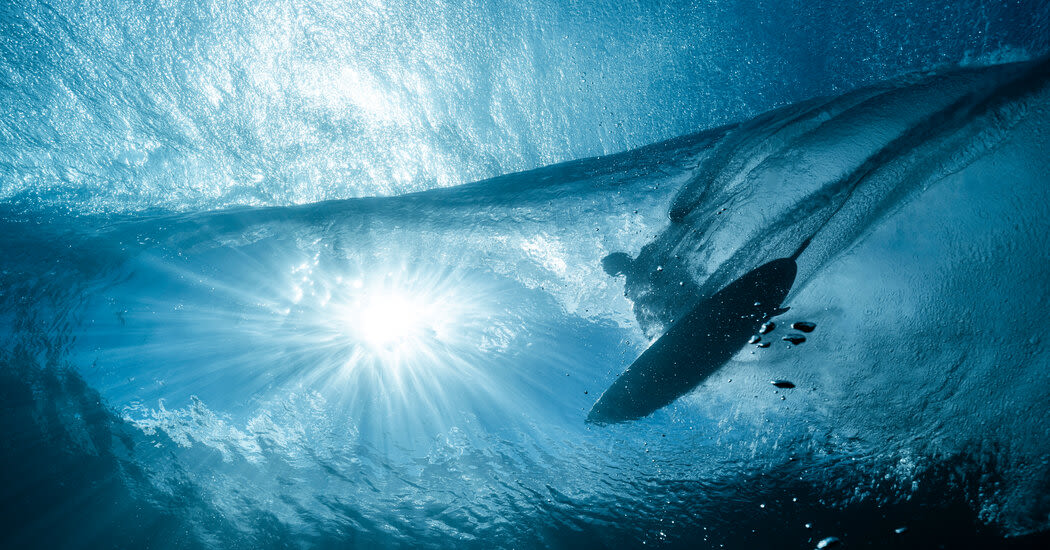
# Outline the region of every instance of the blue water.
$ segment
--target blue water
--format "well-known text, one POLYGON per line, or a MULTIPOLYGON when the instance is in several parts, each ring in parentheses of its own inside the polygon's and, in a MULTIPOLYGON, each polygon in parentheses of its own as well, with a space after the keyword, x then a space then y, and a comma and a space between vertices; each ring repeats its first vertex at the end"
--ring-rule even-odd
POLYGON ((1050 301, 1050 5, 1039 2, 725 2, 648 4, 363 2, 9 3, 0 6, 0 465, 0 546, 20 548, 603 548, 813 548, 837 539, 843 547, 1042 547, 1050 531, 1050 363, 1043 326, 1050 301), (789 255, 812 236, 768 349, 748 344, 690 394, 639 421, 603 426, 584 422, 596 399, 645 349, 696 304, 762 263, 789 255), (786 342, 799 320, 817 324, 802 344, 786 342), (608 257, 623 259, 619 276, 605 272, 608 257))

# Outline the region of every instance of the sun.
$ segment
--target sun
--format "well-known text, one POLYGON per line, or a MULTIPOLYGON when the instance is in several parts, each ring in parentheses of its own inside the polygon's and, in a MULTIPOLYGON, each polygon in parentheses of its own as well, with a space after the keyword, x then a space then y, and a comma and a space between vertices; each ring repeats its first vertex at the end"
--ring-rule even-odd
POLYGON ((348 348, 352 357, 350 368, 358 368, 362 362, 390 369, 416 368, 425 363, 435 363, 446 354, 470 354, 484 336, 485 326, 482 321, 489 313, 482 302, 469 296, 480 296, 463 274, 433 270, 424 271, 400 267, 370 271, 354 276, 328 279, 320 293, 325 298, 319 302, 313 318, 318 332, 329 332, 332 345, 348 348))
POLYGON ((403 289, 383 289, 371 292, 362 289, 363 293, 344 308, 343 318, 350 338, 357 341, 373 353, 381 353, 395 351, 405 351, 410 348, 426 345, 428 341, 438 340, 445 327, 454 323, 453 313, 447 310, 443 311, 435 297, 420 293, 412 293, 403 289))

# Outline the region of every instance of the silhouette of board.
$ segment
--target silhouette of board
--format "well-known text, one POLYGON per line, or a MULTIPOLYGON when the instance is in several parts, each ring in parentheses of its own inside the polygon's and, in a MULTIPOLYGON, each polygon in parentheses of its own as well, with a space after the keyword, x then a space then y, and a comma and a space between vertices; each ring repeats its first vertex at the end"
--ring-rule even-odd
POLYGON ((601 424, 623 422, 645 417, 687 393, 716 371, 744 346, 764 322, 784 311, 781 306, 791 289, 797 274, 797 258, 810 242, 808 238, 791 257, 773 260, 745 274, 708 298, 701 300, 690 312, 680 319, 615 380, 594 405, 587 418, 587 422, 601 424))

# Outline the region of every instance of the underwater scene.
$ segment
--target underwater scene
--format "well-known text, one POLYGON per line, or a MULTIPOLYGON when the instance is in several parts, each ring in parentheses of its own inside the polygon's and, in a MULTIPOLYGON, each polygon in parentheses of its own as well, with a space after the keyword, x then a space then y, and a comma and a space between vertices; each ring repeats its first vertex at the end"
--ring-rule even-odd
POLYGON ((536 0, 6 0, 0 11, 0 548, 301 549, 359 548, 576 549, 1050 548, 1050 3, 1043 0, 692 0, 684 1, 536 0))

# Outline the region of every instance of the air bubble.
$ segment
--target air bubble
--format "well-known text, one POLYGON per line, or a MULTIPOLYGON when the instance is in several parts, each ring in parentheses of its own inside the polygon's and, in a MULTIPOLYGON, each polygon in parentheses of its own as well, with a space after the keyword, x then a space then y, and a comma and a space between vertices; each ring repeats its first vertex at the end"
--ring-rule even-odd
POLYGON ((839 546, 842 542, 836 537, 827 537, 818 542, 816 548, 819 549, 830 548, 839 546))
POLYGON ((800 322, 796 322, 791 325, 791 328, 805 333, 809 333, 814 331, 816 327, 816 323, 801 321, 800 322))

